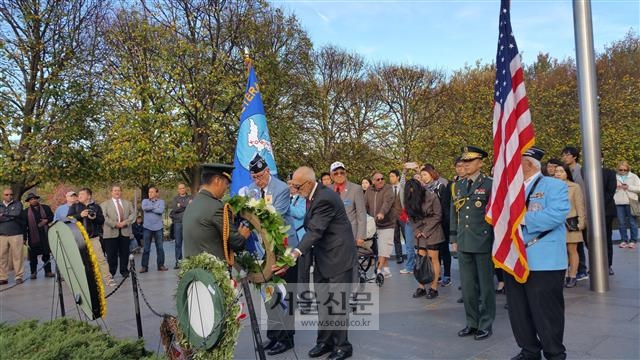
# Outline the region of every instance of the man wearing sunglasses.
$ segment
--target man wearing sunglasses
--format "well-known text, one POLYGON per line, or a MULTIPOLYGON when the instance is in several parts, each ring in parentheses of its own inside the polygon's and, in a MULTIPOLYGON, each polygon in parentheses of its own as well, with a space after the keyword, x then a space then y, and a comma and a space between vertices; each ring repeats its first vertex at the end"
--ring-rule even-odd
POLYGON ((396 207, 394 207, 395 201, 394 193, 392 187, 384 182, 384 177, 382 173, 376 172, 372 177, 373 182, 372 187, 369 188, 365 194, 365 204, 369 215, 375 218, 376 227, 378 236, 377 244, 379 261, 378 264, 378 272, 380 272, 387 278, 391 277, 391 273, 388 266, 388 260, 394 246, 394 231, 399 214, 396 207))
POLYGON ((4 188, 2 194, 2 200, 0 203, 0 285, 4 285, 8 284, 9 260, 12 263, 15 274, 15 279, 16 283, 23 283, 24 261, 23 251, 24 239, 23 227, 20 221, 20 217, 23 209, 22 202, 14 200, 14 194, 12 188, 4 188))
MULTIPOLYGON (((348 340, 348 311, 343 311, 349 304, 340 303, 340 299, 348 299, 357 259, 355 242, 350 224, 343 202, 335 191, 315 181, 315 172, 310 167, 301 167, 295 171, 289 185, 297 191, 299 195, 307 199, 308 208, 304 220, 305 233, 297 247, 291 253, 296 260, 301 254, 308 252, 313 245, 316 264, 313 271, 314 287, 318 303, 318 320, 325 325, 319 327, 315 346, 308 353, 308 357, 315 358, 331 353, 327 360, 342 360, 352 356, 353 349, 348 340)), ((280 268, 273 266, 277 275, 287 271, 286 267, 280 268)))

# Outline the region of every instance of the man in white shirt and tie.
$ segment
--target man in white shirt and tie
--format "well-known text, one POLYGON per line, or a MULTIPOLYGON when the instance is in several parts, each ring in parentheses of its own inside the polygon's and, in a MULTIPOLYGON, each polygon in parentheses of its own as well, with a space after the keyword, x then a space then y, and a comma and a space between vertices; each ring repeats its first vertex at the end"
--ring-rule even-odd
POLYGON ((122 189, 118 184, 111 187, 111 199, 105 201, 100 205, 105 219, 103 230, 103 241, 105 250, 107 254, 107 259, 109 266, 109 271, 114 277, 119 264, 119 272, 123 277, 128 275, 128 264, 129 248, 132 232, 131 224, 135 221, 136 215, 132 203, 121 198, 122 189))

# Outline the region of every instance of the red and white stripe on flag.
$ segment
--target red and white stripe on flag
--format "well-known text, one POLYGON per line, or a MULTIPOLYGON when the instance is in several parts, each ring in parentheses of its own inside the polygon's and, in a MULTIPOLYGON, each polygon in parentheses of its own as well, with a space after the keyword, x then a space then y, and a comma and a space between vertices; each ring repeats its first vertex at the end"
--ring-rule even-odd
POLYGON ((520 57, 510 23, 508 0, 502 0, 500 18, 500 30, 496 63, 496 73, 493 115, 493 154, 494 176, 491 197, 487 214, 487 221, 493 225, 495 237, 492 252, 494 264, 512 275, 521 283, 525 282, 529 274, 525 247, 520 226, 525 213, 525 194, 523 173, 521 167, 521 155, 536 141, 528 104, 524 83, 524 74, 520 57))

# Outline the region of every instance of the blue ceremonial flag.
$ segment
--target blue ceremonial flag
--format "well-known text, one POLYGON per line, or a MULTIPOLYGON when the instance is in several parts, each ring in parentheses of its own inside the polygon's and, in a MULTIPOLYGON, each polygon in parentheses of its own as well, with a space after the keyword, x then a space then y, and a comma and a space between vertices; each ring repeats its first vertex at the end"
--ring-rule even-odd
POLYGON ((252 183, 252 181, 249 170, 249 164, 257 153, 266 161, 272 175, 277 177, 277 169, 267 126, 267 121, 256 75, 251 62, 249 65, 249 75, 242 105, 242 112, 240 116, 240 122, 234 159, 234 164, 235 168, 232 173, 231 196, 241 193, 241 189, 252 183))

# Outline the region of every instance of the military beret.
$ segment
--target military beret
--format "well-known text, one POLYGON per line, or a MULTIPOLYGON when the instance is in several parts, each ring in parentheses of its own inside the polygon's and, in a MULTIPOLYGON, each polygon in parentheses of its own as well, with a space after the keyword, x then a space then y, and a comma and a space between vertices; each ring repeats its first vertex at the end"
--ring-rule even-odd
POLYGON ((481 149, 477 147, 473 146, 465 146, 461 148, 462 155, 460 156, 462 161, 471 161, 477 159, 483 159, 487 157, 488 153, 481 149))
POLYGON ((256 154, 249 164, 249 171, 252 173, 258 173, 263 171, 268 168, 268 166, 265 160, 258 154, 256 154))
POLYGON ((210 164, 201 164, 201 171, 202 175, 209 174, 224 176, 231 182, 231 174, 234 169, 234 166, 225 164, 215 163, 210 164))
POLYGON ((539 161, 542 159, 545 153, 543 150, 535 147, 532 147, 523 153, 523 156, 531 157, 539 161))

